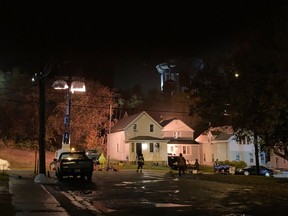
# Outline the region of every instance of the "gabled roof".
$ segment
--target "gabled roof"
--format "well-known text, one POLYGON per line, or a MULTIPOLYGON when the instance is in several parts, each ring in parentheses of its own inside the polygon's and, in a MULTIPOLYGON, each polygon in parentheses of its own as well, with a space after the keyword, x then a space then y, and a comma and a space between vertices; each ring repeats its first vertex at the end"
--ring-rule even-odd
POLYGON ((169 119, 160 121, 159 124, 163 127, 164 127, 170 123, 174 120, 178 118, 172 118, 174 119, 169 119))
POLYGON ((111 133, 119 131, 123 131, 124 130, 139 119, 142 115, 147 115, 154 123, 159 125, 159 127, 162 127, 159 123, 152 118, 147 112, 143 111, 142 112, 134 114, 135 115, 127 116, 118 121, 111 129, 111 133))
POLYGON ((215 138, 214 140, 226 140, 231 139, 229 138, 233 136, 233 134, 229 134, 222 132, 220 132, 215 138))
POLYGON ((212 127, 205 131, 199 136, 195 139, 201 142, 202 140, 202 142, 208 139, 205 137, 209 137, 207 138, 216 141, 225 140, 229 140, 234 134, 233 128, 230 126, 224 126, 220 127, 212 127), (212 138, 211 136, 212 134, 212 138))
POLYGON ((173 118, 171 119, 163 120, 158 123, 163 127, 163 130, 173 130, 173 131, 175 130, 190 131, 190 130, 194 132, 195 131, 182 120, 177 118, 173 118), (177 123, 178 123, 178 128, 174 128, 175 124, 172 128, 171 125, 172 125, 171 123, 175 121, 177 123), (181 128, 179 128, 180 125, 181 128))

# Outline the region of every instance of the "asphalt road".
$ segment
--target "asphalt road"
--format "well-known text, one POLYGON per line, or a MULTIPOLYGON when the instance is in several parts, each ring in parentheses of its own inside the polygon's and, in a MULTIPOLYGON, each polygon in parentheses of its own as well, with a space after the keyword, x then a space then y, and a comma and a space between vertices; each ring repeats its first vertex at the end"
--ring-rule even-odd
MULTIPOLYGON (((125 216, 134 215, 163 215, 167 216, 184 215, 196 215, 203 216, 211 215, 215 216, 219 215, 223 216, 242 215, 286 215, 288 210, 288 192, 286 188, 274 190, 270 188, 266 188, 262 187, 256 183, 244 185, 237 183, 222 183, 215 181, 203 180, 200 175, 196 175, 190 173, 182 177, 163 171, 152 171, 144 170, 143 173, 138 173, 133 170, 123 170, 118 172, 110 171, 94 172, 92 184, 80 179, 65 179, 57 185, 46 185, 47 190, 58 200, 71 216, 82 215, 80 216, 97 215, 125 216)), ((234 180, 238 178, 239 182, 247 176, 235 176, 234 180)), ((261 181, 265 178, 261 176, 261 181)))

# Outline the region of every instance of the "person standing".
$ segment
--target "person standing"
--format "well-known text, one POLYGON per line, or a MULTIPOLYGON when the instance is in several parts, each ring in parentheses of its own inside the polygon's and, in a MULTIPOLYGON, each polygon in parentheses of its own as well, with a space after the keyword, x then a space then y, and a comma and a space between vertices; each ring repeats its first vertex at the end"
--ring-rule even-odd
POLYGON ((186 160, 183 156, 182 153, 180 153, 178 158, 177 161, 178 169, 180 178, 182 175, 183 174, 185 174, 186 166, 186 160))
POLYGON ((103 153, 102 152, 98 160, 99 161, 99 165, 100 165, 99 171, 102 171, 104 168, 106 161, 106 159, 103 153))
POLYGON ((200 169, 199 163, 197 158, 195 161, 194 168, 196 171, 196 173, 198 173, 200 169))
POLYGON ((218 169, 217 169, 219 165, 218 159, 218 157, 214 163, 214 173, 216 173, 218 169))
POLYGON ((144 163, 144 157, 142 153, 138 155, 137 160, 137 164, 138 164, 137 168, 137 172, 140 172, 138 171, 142 172, 143 167, 144 163))

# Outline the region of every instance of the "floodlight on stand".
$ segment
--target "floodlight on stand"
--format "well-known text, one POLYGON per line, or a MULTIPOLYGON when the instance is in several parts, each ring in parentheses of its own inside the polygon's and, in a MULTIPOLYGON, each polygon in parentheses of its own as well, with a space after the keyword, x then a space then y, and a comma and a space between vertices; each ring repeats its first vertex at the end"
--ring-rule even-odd
POLYGON ((84 82, 80 81, 73 81, 71 84, 71 91, 72 93, 77 92, 84 92, 86 91, 86 87, 84 82))
POLYGON ((69 87, 66 81, 62 80, 56 80, 55 82, 54 80, 52 87, 57 90, 62 89, 68 89, 69 87))

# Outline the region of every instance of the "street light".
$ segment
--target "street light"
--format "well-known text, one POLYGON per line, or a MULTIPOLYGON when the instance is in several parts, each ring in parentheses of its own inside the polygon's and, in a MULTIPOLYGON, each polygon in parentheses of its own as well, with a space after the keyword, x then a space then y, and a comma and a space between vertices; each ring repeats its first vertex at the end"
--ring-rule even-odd
POLYGON ((70 151, 70 119, 71 99, 71 93, 78 92, 84 92, 86 91, 86 87, 84 82, 75 80, 76 81, 72 81, 72 78, 70 77, 68 82, 64 80, 57 80, 53 83, 52 87, 57 90, 66 90, 67 88, 66 107, 66 111, 64 119, 65 131, 63 135, 61 149, 56 151, 55 156, 58 160, 58 157, 61 153, 66 151, 70 151))

